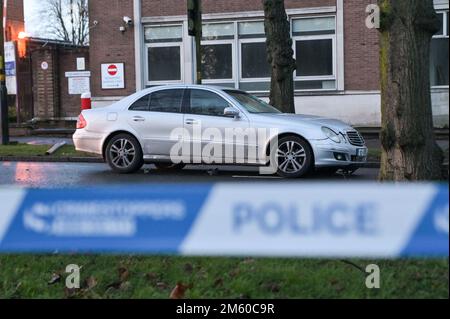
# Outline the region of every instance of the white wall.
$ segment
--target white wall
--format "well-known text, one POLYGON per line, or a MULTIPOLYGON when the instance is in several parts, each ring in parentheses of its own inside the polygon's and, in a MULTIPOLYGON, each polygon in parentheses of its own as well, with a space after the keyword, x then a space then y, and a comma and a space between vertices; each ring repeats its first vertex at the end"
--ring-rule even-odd
MULTIPOLYGON (((358 126, 379 127, 381 122, 381 97, 378 91, 364 93, 352 92, 345 94, 311 95, 295 96, 296 113, 301 114, 308 114, 334 118, 342 120, 352 125, 358 126)), ((433 111, 435 127, 449 126, 449 89, 433 89, 432 94, 433 111)), ((122 98, 94 98, 92 103, 93 108, 104 107, 109 105, 122 98)), ((263 98, 267 101, 269 99, 263 98)))

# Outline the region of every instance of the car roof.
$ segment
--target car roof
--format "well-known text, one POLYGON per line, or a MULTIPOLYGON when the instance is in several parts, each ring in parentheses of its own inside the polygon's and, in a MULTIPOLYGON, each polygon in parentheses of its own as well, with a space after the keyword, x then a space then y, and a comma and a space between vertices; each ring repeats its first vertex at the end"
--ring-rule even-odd
POLYGON ((170 85, 165 85, 155 86, 148 89, 146 90, 153 90, 174 89, 204 89, 216 91, 230 91, 245 92, 238 89, 232 87, 228 87, 216 85, 208 85, 186 84, 168 84, 170 85))

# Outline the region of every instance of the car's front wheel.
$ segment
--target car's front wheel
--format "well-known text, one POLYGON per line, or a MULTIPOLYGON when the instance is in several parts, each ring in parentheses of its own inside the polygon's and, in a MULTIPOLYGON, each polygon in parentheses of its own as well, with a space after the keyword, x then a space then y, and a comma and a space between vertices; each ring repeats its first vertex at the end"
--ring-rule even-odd
POLYGON ((276 164, 275 165, 279 176, 287 178, 296 178, 301 177, 310 172, 313 165, 313 153, 308 143, 302 138, 295 136, 289 136, 283 138, 278 141, 278 144, 273 147, 271 153, 271 162, 276 164))
POLYGON ((106 148, 106 159, 113 171, 123 174, 133 173, 141 169, 144 163, 143 159, 143 155, 141 147, 138 141, 133 136, 126 134, 119 134, 111 139, 108 144, 106 148))

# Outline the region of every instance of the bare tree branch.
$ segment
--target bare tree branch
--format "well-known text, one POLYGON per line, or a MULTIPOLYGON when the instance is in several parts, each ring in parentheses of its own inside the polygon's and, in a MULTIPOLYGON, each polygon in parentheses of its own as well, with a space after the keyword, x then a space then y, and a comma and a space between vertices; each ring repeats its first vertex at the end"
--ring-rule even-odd
POLYGON ((44 0, 44 4, 39 14, 46 34, 50 32, 53 38, 71 43, 74 45, 88 45, 89 41, 89 21, 88 0, 44 0))

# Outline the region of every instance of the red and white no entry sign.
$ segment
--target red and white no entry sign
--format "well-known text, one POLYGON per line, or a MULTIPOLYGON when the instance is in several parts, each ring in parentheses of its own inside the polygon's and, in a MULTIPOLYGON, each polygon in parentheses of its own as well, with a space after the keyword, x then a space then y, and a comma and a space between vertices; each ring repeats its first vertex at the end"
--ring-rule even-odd
POLYGON ((112 64, 113 65, 109 65, 107 70, 109 75, 114 76, 118 73, 118 69, 116 65, 112 64))

